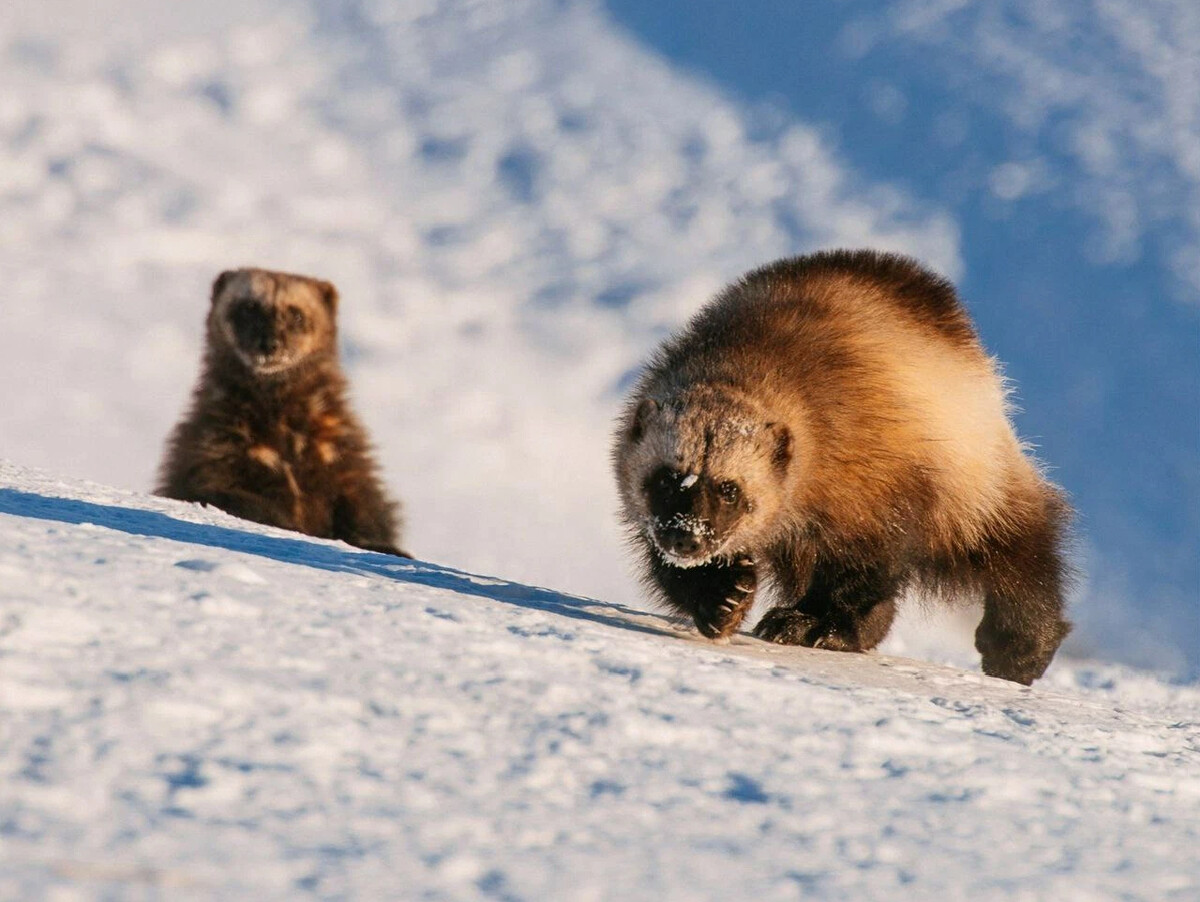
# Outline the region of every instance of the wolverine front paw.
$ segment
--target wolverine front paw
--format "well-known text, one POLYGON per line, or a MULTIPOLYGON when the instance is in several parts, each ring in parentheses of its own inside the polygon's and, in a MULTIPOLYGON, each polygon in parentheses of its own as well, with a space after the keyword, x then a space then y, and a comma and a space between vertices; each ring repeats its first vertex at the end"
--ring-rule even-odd
POLYGON ((699 633, 710 639, 718 639, 727 637, 735 633, 752 605, 757 586, 757 570, 750 556, 740 555, 727 565, 712 565, 711 571, 704 583, 697 587, 694 603, 693 618, 699 633))
POLYGON ((775 608, 765 614, 753 631, 753 635, 766 641, 787 645, 794 645, 840 651, 861 651, 862 647, 853 629, 848 630, 826 619, 821 619, 793 608, 775 608))
POLYGON ((817 625, 817 618, 791 608, 774 608, 766 613, 754 628, 753 635, 766 641, 788 645, 812 645, 805 641, 817 625))

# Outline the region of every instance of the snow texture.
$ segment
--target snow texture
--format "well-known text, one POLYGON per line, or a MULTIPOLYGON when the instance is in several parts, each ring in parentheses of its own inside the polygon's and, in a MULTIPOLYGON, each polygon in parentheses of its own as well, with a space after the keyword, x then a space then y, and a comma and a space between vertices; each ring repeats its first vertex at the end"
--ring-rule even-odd
POLYGON ((1059 662, 1032 690, 963 670, 893 658, 774 647, 744 636, 717 648, 651 614, 415 561, 397 559, 238 521, 214 510, 0 466, 0 899, 762 899, 1196 899, 1200 887, 1200 691, 1115 667, 1059 662))

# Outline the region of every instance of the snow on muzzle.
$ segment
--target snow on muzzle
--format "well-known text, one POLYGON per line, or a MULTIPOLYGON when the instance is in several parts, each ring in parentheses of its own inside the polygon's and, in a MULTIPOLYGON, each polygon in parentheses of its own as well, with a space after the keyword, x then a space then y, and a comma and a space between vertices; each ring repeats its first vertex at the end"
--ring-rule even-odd
POLYGON ((668 562, 681 567, 702 565, 710 560, 717 547, 715 531, 707 519, 688 513, 677 513, 667 518, 651 518, 651 534, 656 547, 668 562))

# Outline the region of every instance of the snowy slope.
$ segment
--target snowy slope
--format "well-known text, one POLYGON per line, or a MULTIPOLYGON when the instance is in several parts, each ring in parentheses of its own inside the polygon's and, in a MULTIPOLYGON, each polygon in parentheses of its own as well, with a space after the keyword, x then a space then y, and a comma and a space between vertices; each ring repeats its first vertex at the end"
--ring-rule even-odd
POLYGON ((0 478, 0 898, 796 899, 1196 899, 1200 881, 1200 692, 1116 668, 1061 661, 1031 690, 966 671, 894 658, 779 649, 742 636, 724 648, 701 642, 653 615, 427 564, 401 561, 238 521, 217 512, 3 465, 0 478))

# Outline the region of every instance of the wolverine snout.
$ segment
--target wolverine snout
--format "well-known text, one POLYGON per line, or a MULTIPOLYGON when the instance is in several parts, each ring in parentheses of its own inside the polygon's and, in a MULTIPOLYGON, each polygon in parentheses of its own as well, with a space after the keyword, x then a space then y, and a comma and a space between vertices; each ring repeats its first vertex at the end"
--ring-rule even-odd
POLYGON ((678 566, 687 560, 698 564, 703 563, 711 556, 717 544, 717 538, 711 523, 704 519, 693 515, 677 515, 665 520, 654 521, 652 532, 653 541, 662 554, 675 561, 678 566))
POLYGON ((229 320, 238 342, 248 353, 272 354, 279 345, 279 339, 271 311, 258 304, 250 303, 240 303, 230 311, 229 320))
POLYGON ((275 353, 280 344, 278 338, 271 329, 262 329, 247 335, 246 342, 252 351, 265 356, 269 356, 275 353))
POLYGON ((701 536, 690 530, 677 527, 668 527, 656 531, 656 541, 663 550, 671 554, 682 557, 692 557, 702 550, 703 544, 701 536))

